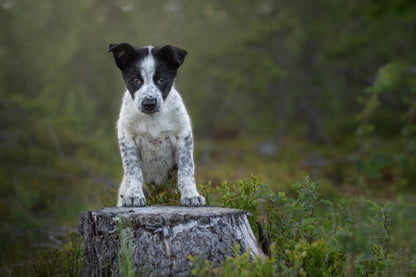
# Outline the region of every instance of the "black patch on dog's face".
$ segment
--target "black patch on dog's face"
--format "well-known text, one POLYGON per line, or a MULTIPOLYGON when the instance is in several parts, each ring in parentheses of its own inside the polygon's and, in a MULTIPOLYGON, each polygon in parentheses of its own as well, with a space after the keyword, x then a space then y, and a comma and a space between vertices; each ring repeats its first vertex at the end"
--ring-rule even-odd
POLYGON ((152 81, 160 91, 164 100, 166 99, 172 87, 179 67, 183 62, 187 54, 185 50, 168 45, 161 48, 151 48, 147 47, 135 49, 127 43, 120 44, 111 44, 108 51, 113 53, 116 64, 122 72, 123 78, 130 93, 133 99, 136 91, 140 89, 146 81, 142 75, 143 65, 142 63, 148 55, 152 55, 154 60, 154 65, 152 81))

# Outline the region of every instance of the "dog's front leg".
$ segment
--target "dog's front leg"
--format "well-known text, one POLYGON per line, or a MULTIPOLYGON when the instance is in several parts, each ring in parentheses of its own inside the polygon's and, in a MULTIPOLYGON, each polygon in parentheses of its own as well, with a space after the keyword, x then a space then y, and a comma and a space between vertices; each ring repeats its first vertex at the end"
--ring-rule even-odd
POLYGON ((193 150, 193 143, 192 134, 190 131, 184 138, 179 141, 179 145, 178 177, 178 187, 180 191, 181 195, 181 204, 184 206, 189 206, 196 207, 205 206, 205 199, 198 193, 195 182, 194 173, 193 150))
POLYGON ((146 202, 145 197, 143 191, 143 178, 142 171, 140 167, 137 155, 138 150, 134 141, 132 137, 125 131, 119 129, 118 135, 119 139, 119 143, 122 160, 124 171, 123 181, 120 186, 118 198, 117 206, 134 207, 142 207, 146 206, 146 202))

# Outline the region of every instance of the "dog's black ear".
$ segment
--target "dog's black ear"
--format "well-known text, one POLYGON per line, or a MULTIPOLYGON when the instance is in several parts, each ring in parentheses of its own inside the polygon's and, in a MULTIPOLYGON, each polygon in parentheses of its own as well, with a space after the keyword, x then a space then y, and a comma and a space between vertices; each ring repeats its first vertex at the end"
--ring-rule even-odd
POLYGON ((109 47, 108 52, 112 52, 116 63, 117 65, 122 71, 132 64, 137 58, 137 54, 134 48, 130 45, 126 43, 123 43, 119 44, 110 44, 109 47))
POLYGON ((185 58, 188 52, 183 49, 176 47, 168 45, 167 45, 161 48, 161 52, 162 56, 166 58, 168 61, 170 63, 178 67, 183 64, 185 58))

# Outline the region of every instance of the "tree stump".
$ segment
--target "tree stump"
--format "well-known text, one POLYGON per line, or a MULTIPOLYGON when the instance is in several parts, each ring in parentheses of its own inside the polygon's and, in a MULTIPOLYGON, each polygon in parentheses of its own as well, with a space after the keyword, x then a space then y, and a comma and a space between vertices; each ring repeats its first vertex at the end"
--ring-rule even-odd
POLYGON ((228 256, 233 255, 235 244, 241 244, 240 253, 250 251, 251 258, 257 255, 264 259, 264 254, 258 246, 254 235, 248 222, 246 212, 241 210, 210 207, 192 208, 172 206, 150 206, 152 207, 136 208, 120 207, 106 208, 80 213, 79 231, 83 238, 84 248, 83 256, 84 260, 83 276, 103 276, 120 275, 119 262, 121 258, 120 227, 127 244, 131 244, 131 265, 135 275, 156 276, 187 276, 191 274, 192 264, 188 259, 188 255, 197 256, 201 259, 207 259, 218 265, 228 256))

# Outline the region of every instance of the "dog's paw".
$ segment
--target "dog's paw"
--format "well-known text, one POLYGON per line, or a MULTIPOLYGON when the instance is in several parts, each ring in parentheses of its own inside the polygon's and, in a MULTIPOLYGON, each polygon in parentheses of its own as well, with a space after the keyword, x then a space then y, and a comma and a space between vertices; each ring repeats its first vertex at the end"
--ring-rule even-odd
POLYGON ((182 206, 191 207, 201 207, 205 206, 205 198, 199 195, 197 196, 189 197, 185 197, 181 199, 181 204, 182 206))
POLYGON ((145 207, 146 205, 146 201, 145 197, 133 196, 127 196, 122 199, 122 206, 125 207, 145 207))

